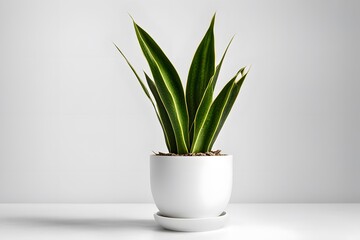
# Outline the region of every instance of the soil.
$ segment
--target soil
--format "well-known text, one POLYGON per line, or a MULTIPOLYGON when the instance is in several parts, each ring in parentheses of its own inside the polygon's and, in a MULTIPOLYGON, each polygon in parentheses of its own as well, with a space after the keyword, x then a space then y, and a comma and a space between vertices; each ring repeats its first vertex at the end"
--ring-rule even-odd
POLYGON ((155 155, 162 156, 221 156, 226 155, 221 153, 221 150, 214 150, 216 151, 211 151, 203 153, 189 153, 183 154, 167 153, 160 152, 156 153, 154 152, 155 155))

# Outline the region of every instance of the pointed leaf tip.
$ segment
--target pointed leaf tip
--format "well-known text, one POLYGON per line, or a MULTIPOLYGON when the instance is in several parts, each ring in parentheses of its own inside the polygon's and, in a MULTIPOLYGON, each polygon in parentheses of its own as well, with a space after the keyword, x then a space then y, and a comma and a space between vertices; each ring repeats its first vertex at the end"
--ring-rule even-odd
POLYGON ((215 12, 211 20, 211 24, 210 25, 212 29, 215 23, 216 13, 216 12, 215 12))
POLYGON ((128 13, 129 17, 131 18, 134 23, 136 21, 134 19, 130 13, 128 13))

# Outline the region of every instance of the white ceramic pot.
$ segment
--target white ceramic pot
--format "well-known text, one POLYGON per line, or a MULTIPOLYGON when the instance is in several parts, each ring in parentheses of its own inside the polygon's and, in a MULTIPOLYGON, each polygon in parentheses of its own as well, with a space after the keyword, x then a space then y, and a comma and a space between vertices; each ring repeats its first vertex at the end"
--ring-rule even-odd
POLYGON ((232 190, 233 161, 231 155, 217 156, 162 156, 152 155, 150 158, 150 166, 151 188, 152 193, 155 203, 159 210, 161 215, 176 218, 202 218, 219 216, 223 212, 229 201, 232 190))

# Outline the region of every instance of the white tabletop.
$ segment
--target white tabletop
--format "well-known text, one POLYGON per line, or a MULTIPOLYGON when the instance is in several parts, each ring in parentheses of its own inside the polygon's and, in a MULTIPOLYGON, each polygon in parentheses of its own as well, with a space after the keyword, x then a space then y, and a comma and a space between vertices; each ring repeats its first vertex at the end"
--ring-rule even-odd
POLYGON ((156 239, 205 239, 209 240, 234 239, 244 240, 259 239, 274 239, 278 240, 307 239, 326 240, 337 239, 345 240, 360 239, 360 204, 231 204, 227 209, 230 218, 225 228, 209 232, 191 233, 184 233, 167 231, 159 227, 153 220, 153 213, 157 211, 155 205, 151 204, 0 204, 0 240, 27 239, 45 240, 58 239, 70 240, 115 239, 137 240, 156 239))

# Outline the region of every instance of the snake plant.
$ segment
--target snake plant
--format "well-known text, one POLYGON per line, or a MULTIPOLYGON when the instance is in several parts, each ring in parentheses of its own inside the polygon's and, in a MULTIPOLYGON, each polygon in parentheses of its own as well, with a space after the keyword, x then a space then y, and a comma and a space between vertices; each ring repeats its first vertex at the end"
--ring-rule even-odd
POLYGON ((151 36, 133 20, 134 29, 141 49, 148 63, 152 74, 152 79, 145 71, 144 74, 148 88, 146 86, 144 82, 121 50, 115 45, 129 66, 136 77, 146 95, 150 100, 152 104, 163 131, 167 148, 170 153, 180 154, 195 153, 203 153, 211 151, 213 145, 236 99, 243 83, 248 73, 243 66, 223 88, 218 95, 214 98, 214 90, 224 58, 233 38, 230 41, 226 48, 218 65, 215 65, 215 49, 214 30, 215 14, 212 19, 209 27, 198 47, 193 58, 188 75, 185 92, 179 76, 175 68, 165 54, 151 36))

